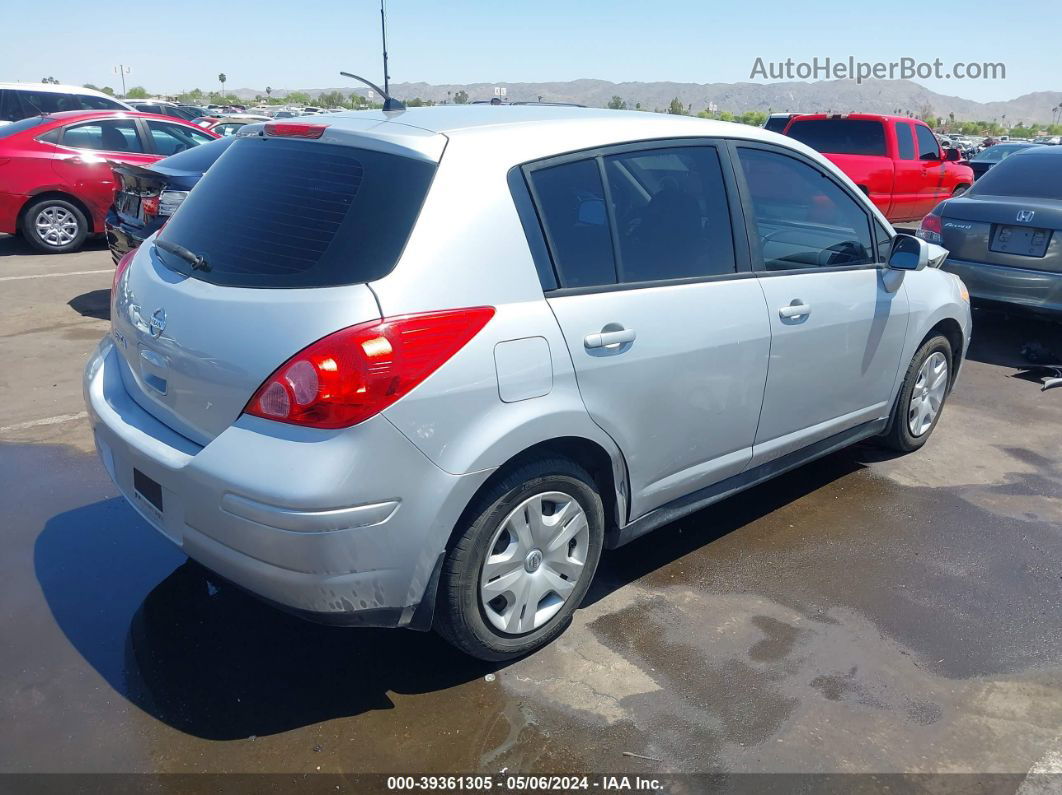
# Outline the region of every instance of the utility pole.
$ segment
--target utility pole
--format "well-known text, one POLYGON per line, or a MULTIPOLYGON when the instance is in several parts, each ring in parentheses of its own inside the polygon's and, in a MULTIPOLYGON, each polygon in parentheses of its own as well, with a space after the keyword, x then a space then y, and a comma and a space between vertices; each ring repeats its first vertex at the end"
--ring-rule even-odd
POLYGON ((114 73, 121 75, 122 85, 122 96, 124 97, 126 93, 125 75, 131 72, 131 66, 118 65, 113 68, 114 73))
POLYGON ((384 90, 385 96, 390 96, 389 85, 388 58, 386 44, 386 27, 385 4, 385 0, 381 0, 381 26, 383 53, 384 90))

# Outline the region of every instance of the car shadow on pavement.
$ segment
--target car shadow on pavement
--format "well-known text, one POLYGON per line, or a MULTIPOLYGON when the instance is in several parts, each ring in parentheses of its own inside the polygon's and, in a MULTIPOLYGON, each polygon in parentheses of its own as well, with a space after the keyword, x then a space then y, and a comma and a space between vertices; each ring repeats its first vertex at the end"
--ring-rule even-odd
POLYGON ((1024 368, 1034 364, 1057 363, 1062 362, 1062 323, 1029 315, 1009 314, 987 309, 975 309, 974 314, 974 324, 972 337, 967 356, 969 360, 1005 367, 1024 368), (1053 362, 1031 360, 1037 358, 1054 359, 1053 362))
POLYGON ((84 659, 119 693, 154 717, 179 730, 201 738, 219 740, 265 736, 324 721, 392 707, 388 692, 408 694, 439 691, 485 675, 499 667, 463 656, 433 633, 322 626, 285 614, 222 582, 186 558, 148 527, 121 498, 100 501, 52 517, 38 536, 34 549, 35 573, 57 624, 84 659))
MULTIPOLYGON (((19 235, 0 234, 0 257, 11 256, 39 256, 45 254, 31 246, 19 235)), ((102 251, 108 248, 105 236, 100 235, 86 239, 81 251, 102 251)))
POLYGON ((110 289, 99 289, 80 294, 68 301, 68 305, 82 316, 104 320, 110 320, 110 289))

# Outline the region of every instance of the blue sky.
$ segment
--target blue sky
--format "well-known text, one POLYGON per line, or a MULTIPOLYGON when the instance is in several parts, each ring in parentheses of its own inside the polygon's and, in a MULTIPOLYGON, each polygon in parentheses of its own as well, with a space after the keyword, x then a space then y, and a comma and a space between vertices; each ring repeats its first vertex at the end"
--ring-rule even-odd
MULTIPOLYGON (((1062 90, 1062 50, 1057 37, 1062 14, 1052 3, 1010 12, 996 0, 911 4, 794 0, 661 0, 632 2, 593 0, 536 0, 525 2, 388 0, 391 79, 438 83, 556 81, 588 77, 617 81, 733 82, 747 80, 756 56, 769 60, 855 57, 867 61, 890 61, 905 56, 927 61, 1005 62, 1006 80, 921 80, 934 91, 984 101, 1007 99, 1036 90, 1062 90)), ((216 74, 226 72, 229 88, 313 88, 345 85, 337 73, 341 69, 380 79, 378 0, 191 0, 154 6, 153 13, 137 13, 137 6, 123 3, 112 8, 92 3, 53 0, 46 5, 4 0, 5 43, 0 53, 0 80, 37 80, 48 74, 70 84, 121 85, 111 69, 116 62, 133 65, 129 86, 141 84, 158 93, 217 86, 216 74)))

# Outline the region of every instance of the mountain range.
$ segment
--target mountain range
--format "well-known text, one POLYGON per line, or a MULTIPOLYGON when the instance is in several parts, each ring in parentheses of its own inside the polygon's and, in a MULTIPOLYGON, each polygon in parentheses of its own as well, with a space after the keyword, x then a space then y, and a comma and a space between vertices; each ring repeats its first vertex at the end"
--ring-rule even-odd
MULTIPOLYGON (((714 109, 739 113, 751 110, 781 112, 853 112, 930 114, 946 118, 952 113, 959 120, 997 121, 1013 125, 1019 122, 1044 124, 1052 122, 1057 114, 1054 110, 1062 103, 1062 91, 1045 91, 1026 94, 1010 100, 984 103, 932 91, 914 82, 905 80, 868 80, 860 84, 850 80, 761 84, 747 82, 727 83, 633 82, 616 83, 593 79, 581 79, 566 82, 438 84, 419 82, 391 83, 392 95, 401 99, 419 98, 439 102, 446 101, 459 91, 465 91, 471 100, 492 98, 496 87, 504 87, 509 101, 569 102, 603 108, 613 96, 619 96, 633 108, 637 103, 646 110, 666 109, 675 96, 695 113, 713 105, 714 109)), ((296 90, 313 96, 330 91, 366 93, 366 89, 355 84, 329 88, 273 90, 272 95, 279 98, 296 90)), ((242 88, 232 92, 246 100, 265 93, 264 89, 242 88)))

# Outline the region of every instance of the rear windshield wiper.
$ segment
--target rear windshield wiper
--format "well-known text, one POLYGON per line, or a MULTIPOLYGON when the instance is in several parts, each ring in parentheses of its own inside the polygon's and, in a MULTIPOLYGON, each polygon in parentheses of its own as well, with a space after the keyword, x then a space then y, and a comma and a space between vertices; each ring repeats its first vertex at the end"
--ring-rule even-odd
POLYGON ((174 254, 189 263, 193 270, 211 271, 211 267, 204 257, 196 254, 190 250, 178 244, 162 239, 156 239, 155 246, 167 252, 174 254))

